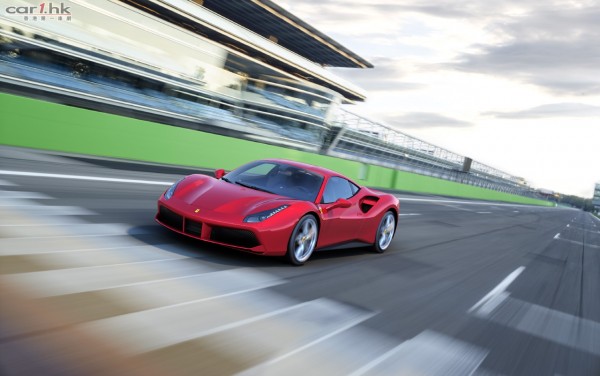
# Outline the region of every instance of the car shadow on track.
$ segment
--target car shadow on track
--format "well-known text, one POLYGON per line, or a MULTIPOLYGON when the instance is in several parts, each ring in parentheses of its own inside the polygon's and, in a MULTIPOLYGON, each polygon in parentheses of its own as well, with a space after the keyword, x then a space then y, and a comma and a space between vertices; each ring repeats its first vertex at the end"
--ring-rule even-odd
MULTIPOLYGON (((150 224, 132 227, 129 231, 129 236, 139 241, 166 251, 211 263, 217 265, 237 267, 260 267, 265 268, 274 267, 291 266, 284 257, 270 257, 253 254, 232 248, 205 242, 176 233, 156 224, 150 224)), ((325 261, 330 259, 353 258, 365 255, 377 256, 366 247, 338 250, 316 251, 307 263, 308 265, 317 261, 325 261)))
POLYGON ((228 247, 205 242, 176 233, 157 224, 155 225, 147 225, 132 227, 129 231, 129 236, 139 241, 160 249, 166 251, 196 259, 216 265, 230 266, 235 267, 279 267, 285 264, 285 259, 277 257, 264 257, 228 247))

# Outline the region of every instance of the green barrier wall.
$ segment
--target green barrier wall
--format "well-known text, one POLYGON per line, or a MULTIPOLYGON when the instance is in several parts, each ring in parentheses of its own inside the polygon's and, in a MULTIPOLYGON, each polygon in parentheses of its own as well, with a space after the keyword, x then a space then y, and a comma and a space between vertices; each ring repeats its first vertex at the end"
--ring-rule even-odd
POLYGON ((372 165, 366 166, 362 163, 218 135, 63 105, 7 94, 0 94, 0 103, 2 114, 0 121, 0 144, 127 159, 197 167, 232 169, 251 160, 266 158, 284 158, 322 166, 339 172, 364 185, 421 193, 549 206, 553 206, 551 203, 485 189, 472 186, 372 165))

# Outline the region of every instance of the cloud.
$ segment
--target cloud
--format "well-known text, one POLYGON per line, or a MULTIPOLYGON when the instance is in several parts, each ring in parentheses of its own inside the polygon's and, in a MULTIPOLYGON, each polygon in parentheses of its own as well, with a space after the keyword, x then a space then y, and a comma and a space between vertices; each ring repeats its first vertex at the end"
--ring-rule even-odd
POLYGON ((439 1, 434 5, 423 5, 421 1, 405 1, 401 2, 394 0, 367 1, 363 0, 303 0, 300 2, 297 1, 280 4, 294 13, 300 13, 312 22, 324 20, 339 19, 340 16, 345 16, 352 15, 354 21, 362 19, 371 16, 391 16, 404 14, 408 12, 422 13, 442 17, 464 17, 473 14, 467 9, 480 6, 478 0, 470 3, 464 1, 459 4, 451 1, 444 3, 439 1), (323 12, 324 8, 328 12, 323 12))
MULTIPOLYGON (((387 50, 399 59, 408 57, 413 51, 407 51, 411 36, 423 38, 414 42, 425 48, 443 50, 444 39, 428 40, 436 45, 428 45, 423 33, 434 30, 437 34, 447 29, 451 35, 458 25, 476 25, 478 29, 472 30, 472 43, 453 51, 455 57, 438 64, 437 70, 457 70, 465 72, 484 74, 538 86, 556 94, 579 95, 591 95, 600 94, 600 27, 600 4, 596 1, 561 1, 541 2, 537 0, 506 0, 499 2, 482 2, 478 0, 466 0, 459 3, 448 0, 427 4, 414 0, 378 0, 371 2, 354 0, 302 0, 288 3, 290 10, 351 47, 370 60, 375 60, 367 54, 370 49, 387 50), (429 16, 427 23, 428 30, 416 29, 413 23, 429 16), (434 19, 446 22, 442 24, 434 19)), ((375 72, 354 72, 341 75, 352 80, 369 90, 410 90, 418 87, 413 84, 399 82, 386 72, 385 61, 374 61, 375 72)))
POLYGON ((395 114, 382 115, 382 120, 387 124, 395 127, 399 129, 416 128, 449 127, 468 127, 474 124, 433 113, 423 112, 411 112, 413 113, 395 114))
POLYGON ((591 7, 561 8, 553 8, 546 10, 531 9, 523 15, 509 20, 498 18, 486 27, 504 38, 502 43, 492 43, 472 46, 473 52, 464 52, 459 54, 455 62, 445 66, 463 71, 493 75, 535 85, 557 94, 585 95, 600 94, 600 31, 597 26, 600 22, 600 6, 596 5, 591 7))
POLYGON ((460 70, 477 73, 484 73, 520 81, 542 87, 558 94, 600 94, 600 40, 594 41, 575 41, 554 41, 518 42, 503 46, 486 47, 482 53, 462 55, 460 63, 448 65, 460 70))
POLYGON ((398 91, 415 90, 424 87, 424 85, 406 81, 406 74, 401 67, 401 60, 392 58, 386 58, 380 57, 371 60, 375 67, 370 69, 353 69, 331 68, 331 71, 344 78, 371 92, 384 91, 398 91))
POLYGON ((560 117, 567 118, 596 117, 600 117, 600 106, 589 105, 578 103, 553 103, 513 112, 486 112, 484 115, 508 119, 528 119, 545 118, 560 117))

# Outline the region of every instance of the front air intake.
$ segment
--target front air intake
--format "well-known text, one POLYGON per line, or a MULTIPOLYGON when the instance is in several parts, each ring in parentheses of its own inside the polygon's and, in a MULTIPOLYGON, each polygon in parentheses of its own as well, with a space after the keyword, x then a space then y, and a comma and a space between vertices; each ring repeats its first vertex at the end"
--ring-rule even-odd
POLYGON ((261 245, 253 232, 248 230, 236 229, 224 227, 213 227, 211 232, 210 239, 213 241, 234 246, 246 248, 252 248, 261 245))
POLYGON ((182 216, 163 206, 159 206, 159 212, 157 218, 159 221, 167 226, 179 231, 182 231, 183 227, 183 218, 182 216))

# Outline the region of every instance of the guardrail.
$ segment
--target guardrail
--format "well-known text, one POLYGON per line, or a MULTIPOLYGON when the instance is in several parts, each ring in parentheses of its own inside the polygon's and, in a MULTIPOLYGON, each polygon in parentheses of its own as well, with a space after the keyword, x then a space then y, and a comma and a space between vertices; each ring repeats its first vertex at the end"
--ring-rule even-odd
POLYGON ((331 130, 330 142, 327 146, 327 154, 354 158, 370 163, 379 164, 403 170, 500 191, 529 196, 536 196, 530 188, 521 183, 522 179, 506 173, 448 150, 411 136, 392 128, 341 109, 331 130), (464 166, 468 159, 470 166, 464 166))

